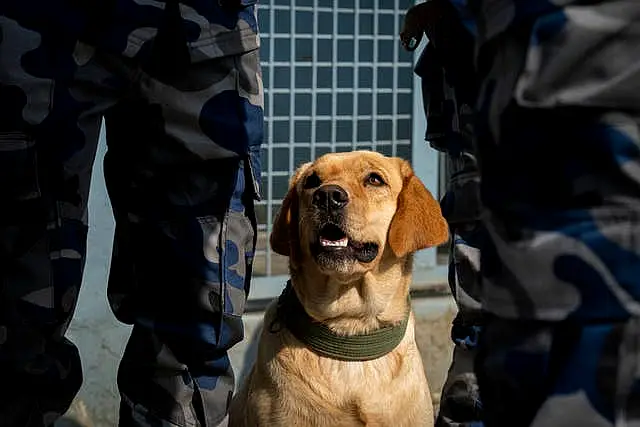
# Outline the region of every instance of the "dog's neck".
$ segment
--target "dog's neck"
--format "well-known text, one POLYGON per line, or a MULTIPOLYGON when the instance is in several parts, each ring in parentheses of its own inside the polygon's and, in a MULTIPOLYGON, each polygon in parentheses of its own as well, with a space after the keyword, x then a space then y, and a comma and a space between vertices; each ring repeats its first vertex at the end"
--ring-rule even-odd
POLYGON ((291 271, 292 284, 298 298, 308 315, 315 320, 323 323, 336 333, 343 335, 353 335, 371 332, 382 327, 402 322, 406 315, 408 302, 407 298, 411 281, 412 255, 402 260, 382 260, 376 269, 348 282, 324 275, 318 270, 308 268, 291 271))

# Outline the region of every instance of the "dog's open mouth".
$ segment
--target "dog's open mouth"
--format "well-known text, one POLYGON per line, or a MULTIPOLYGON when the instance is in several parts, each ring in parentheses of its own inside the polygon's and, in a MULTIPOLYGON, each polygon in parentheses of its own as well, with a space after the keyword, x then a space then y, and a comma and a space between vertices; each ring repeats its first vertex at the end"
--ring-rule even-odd
POLYGON ((333 224, 327 224, 320 230, 319 237, 320 246, 327 248, 347 248, 349 245, 349 239, 346 234, 337 226, 333 224))
POLYGON ((329 223, 321 227, 318 236, 318 243, 315 251, 317 256, 326 255, 338 257, 345 259, 354 258, 361 262, 370 262, 374 260, 378 253, 378 244, 371 242, 359 242, 352 239, 339 226, 329 223))

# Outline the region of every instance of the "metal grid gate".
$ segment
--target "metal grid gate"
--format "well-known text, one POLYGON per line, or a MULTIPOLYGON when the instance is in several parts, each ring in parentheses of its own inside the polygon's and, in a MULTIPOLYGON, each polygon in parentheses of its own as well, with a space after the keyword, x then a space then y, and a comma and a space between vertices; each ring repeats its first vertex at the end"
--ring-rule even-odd
MULTIPOLYGON (((287 259, 270 251, 268 240, 272 223, 287 189, 289 178, 297 166, 328 152, 368 149, 410 160, 417 174, 436 196, 439 192, 438 156, 435 151, 428 149, 424 141, 425 123, 419 84, 413 73, 414 57, 401 48, 398 37, 405 12, 413 2, 409 0, 274 0, 258 4, 258 14, 262 40, 261 52, 265 93, 265 144, 263 148, 263 200, 257 207, 259 234, 254 270, 252 298, 275 297, 284 284, 287 271, 287 259)), ((445 277, 441 266, 436 265, 436 251, 430 249, 417 255, 416 281, 425 283, 445 277)))

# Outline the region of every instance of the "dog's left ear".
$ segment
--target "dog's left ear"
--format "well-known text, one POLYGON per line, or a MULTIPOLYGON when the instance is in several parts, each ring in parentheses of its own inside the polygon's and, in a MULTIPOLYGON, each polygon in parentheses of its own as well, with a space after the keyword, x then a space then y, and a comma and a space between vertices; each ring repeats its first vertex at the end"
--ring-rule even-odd
POLYGON ((395 255, 400 258, 416 251, 441 244, 448 240, 448 226, 442 214, 440 206, 418 177, 414 175, 412 168, 407 161, 398 159, 404 179, 403 187, 398 197, 396 212, 391 223, 388 236, 388 242, 395 255))
POLYGON ((310 166, 311 162, 302 165, 298 168, 290 180, 287 194, 283 200, 281 208, 276 216, 270 238, 270 244, 273 251, 279 255, 290 256, 292 250, 291 246, 298 243, 297 235, 298 197, 296 186, 298 181, 303 174, 310 166))

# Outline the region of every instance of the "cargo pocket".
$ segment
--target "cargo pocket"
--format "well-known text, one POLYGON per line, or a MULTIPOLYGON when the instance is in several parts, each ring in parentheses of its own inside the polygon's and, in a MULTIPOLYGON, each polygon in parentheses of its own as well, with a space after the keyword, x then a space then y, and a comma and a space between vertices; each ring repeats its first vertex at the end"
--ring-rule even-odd
POLYGON ((252 268, 256 243, 257 224, 256 226, 254 203, 256 196, 255 192, 254 177, 249 161, 240 161, 236 183, 236 187, 224 220, 221 236, 221 247, 223 248, 221 256, 222 314, 223 324, 220 329, 220 348, 229 349, 244 338, 244 330, 241 316, 244 312, 252 274, 252 268))
POLYGON ((451 258, 453 270, 455 277, 454 283, 456 296, 456 300, 458 304, 468 308, 480 309, 479 302, 481 298, 481 260, 480 251, 487 239, 486 231, 482 223, 478 220, 465 223, 459 223, 452 226, 452 231, 454 235, 453 243, 451 249, 451 258))
POLYGON ((224 308, 224 313, 232 315, 239 316, 243 314, 247 292, 247 286, 251 276, 251 264, 253 260, 254 247, 253 242, 255 237, 254 226, 249 218, 242 213, 234 212, 230 212, 227 219, 225 242, 224 267, 224 289, 225 293, 224 308))
POLYGON ((480 179, 474 156, 464 152, 461 156, 449 157, 450 176, 448 186, 448 190, 441 203, 443 215, 449 224, 453 225, 463 223, 473 222, 480 219, 481 212, 480 189, 480 179))
POLYGON ((244 330, 241 316, 244 311, 248 290, 248 285, 251 278, 251 269, 253 258, 255 230, 249 218, 242 213, 231 211, 227 217, 224 236, 224 253, 221 260, 222 280, 222 319, 223 323, 220 328, 219 349, 229 349, 244 338, 244 330))

